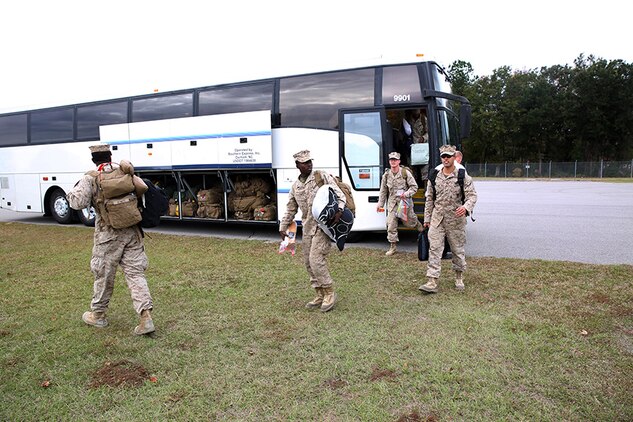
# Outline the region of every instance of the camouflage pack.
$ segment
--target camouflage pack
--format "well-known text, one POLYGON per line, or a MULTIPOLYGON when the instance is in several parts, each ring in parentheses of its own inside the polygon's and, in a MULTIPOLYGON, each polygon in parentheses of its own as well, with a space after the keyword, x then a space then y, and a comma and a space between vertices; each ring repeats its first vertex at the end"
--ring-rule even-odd
POLYGON ((98 171, 94 170, 86 173, 94 177, 94 181, 96 194, 96 203, 93 204, 104 223, 116 229, 131 227, 139 223, 142 219, 141 213, 138 204, 138 198, 134 192, 135 188, 132 174, 125 173, 118 164, 113 164, 111 169, 104 169, 103 164, 98 171))

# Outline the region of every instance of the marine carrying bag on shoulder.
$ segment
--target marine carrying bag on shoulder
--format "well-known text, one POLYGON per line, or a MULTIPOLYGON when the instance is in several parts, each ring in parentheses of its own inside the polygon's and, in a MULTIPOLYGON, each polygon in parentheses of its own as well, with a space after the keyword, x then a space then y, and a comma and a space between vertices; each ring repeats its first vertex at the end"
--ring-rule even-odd
MULTIPOLYGON (((352 192, 351 186, 341 180, 341 178, 337 176, 332 176, 335 181, 337 185, 345 195, 346 206, 351 212, 355 217, 355 204, 352 192)), ((315 171, 315 179, 318 186, 321 187, 325 184, 322 173, 319 171, 315 171)))

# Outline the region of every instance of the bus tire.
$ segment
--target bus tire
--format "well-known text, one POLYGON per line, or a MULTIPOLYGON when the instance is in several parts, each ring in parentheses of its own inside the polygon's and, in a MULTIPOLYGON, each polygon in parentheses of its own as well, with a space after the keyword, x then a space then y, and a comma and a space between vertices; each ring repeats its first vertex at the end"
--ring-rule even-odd
POLYGON ((76 211, 79 221, 85 225, 85 226, 94 227, 95 225, 96 216, 94 207, 90 206, 84 209, 76 211))
POLYGON ((51 213, 53 217, 58 223, 63 224, 68 224, 72 222, 73 218, 74 211, 71 209, 67 199, 63 190, 61 189, 57 189, 51 194, 49 202, 51 213))

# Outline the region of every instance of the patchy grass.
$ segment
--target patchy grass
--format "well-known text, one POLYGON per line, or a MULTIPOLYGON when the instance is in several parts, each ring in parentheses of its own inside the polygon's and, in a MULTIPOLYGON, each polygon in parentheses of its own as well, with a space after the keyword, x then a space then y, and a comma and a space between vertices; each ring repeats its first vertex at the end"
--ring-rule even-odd
POLYGON ((277 255, 277 244, 258 241, 155 235, 145 241, 151 264, 147 274, 154 300, 156 332, 152 337, 131 335, 137 321, 125 283, 119 273, 105 330, 88 327, 80 320, 92 295, 92 275, 89 270, 93 231, 73 227, 0 224, 0 420, 328 420, 415 421, 452 420, 633 420, 633 266, 606 266, 534 260, 471 258, 466 276, 466 292, 454 291, 450 271, 443 274, 438 295, 423 296, 416 287, 423 282, 425 267, 413 254, 401 253, 389 259, 381 251, 355 248, 331 252, 330 263, 340 301, 333 312, 324 314, 303 308, 312 295, 300 256, 277 255))

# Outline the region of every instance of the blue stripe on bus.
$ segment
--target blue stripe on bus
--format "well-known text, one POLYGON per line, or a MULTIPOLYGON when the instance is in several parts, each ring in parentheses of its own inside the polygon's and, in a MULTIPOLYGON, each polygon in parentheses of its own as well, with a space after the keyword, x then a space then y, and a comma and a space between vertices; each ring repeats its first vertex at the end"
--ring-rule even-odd
POLYGON ((150 167, 134 166, 135 170, 142 171, 171 170, 194 170, 217 169, 272 169, 272 163, 258 163, 256 164, 196 164, 184 165, 162 166, 154 166, 150 167))
POLYGON ((241 132, 218 134, 192 135, 190 136, 179 136, 155 138, 149 138, 129 140, 110 141, 106 142, 111 145, 121 145, 143 143, 153 143, 175 141, 200 140, 205 139, 233 138, 236 137, 263 136, 271 135, 273 133, 269 130, 267 131, 245 132, 241 132))

